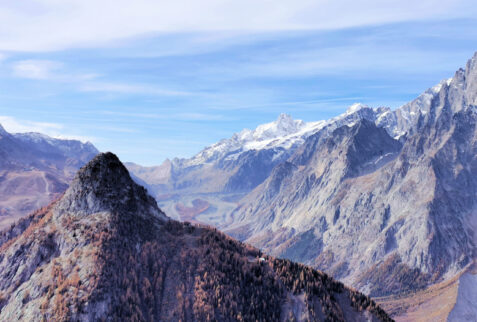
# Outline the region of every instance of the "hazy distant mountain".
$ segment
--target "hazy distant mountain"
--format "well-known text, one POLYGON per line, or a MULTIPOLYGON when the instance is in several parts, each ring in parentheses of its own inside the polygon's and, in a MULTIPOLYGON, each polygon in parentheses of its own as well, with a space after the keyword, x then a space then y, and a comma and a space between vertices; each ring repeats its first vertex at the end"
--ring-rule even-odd
POLYGON ((166 160, 161 166, 144 168, 133 164, 126 164, 129 169, 138 177, 145 181, 158 192, 183 191, 194 191, 198 189, 204 192, 221 192, 225 190, 232 191, 248 191, 263 181, 268 174, 270 170, 260 168, 261 163, 271 170, 270 164, 275 164, 287 158, 292 150, 303 143, 305 138, 310 135, 317 129, 322 126, 322 122, 306 123, 300 120, 293 120, 289 115, 281 114, 275 122, 261 125, 254 130, 246 129, 205 149, 190 159, 182 159, 166 160), (242 174, 240 182, 235 179, 238 173, 242 174), (250 166, 249 162, 254 162, 254 167, 250 166))
MULTIPOLYGON (((271 174, 262 184, 240 201, 240 206, 232 213, 233 222, 223 226, 227 232, 274 254, 312 265, 325 271, 373 296, 380 296, 415 292, 433 285, 445 285, 441 288, 452 293, 447 300, 449 306, 440 313, 452 320, 477 319, 477 311, 468 299, 477 296, 477 280, 472 272, 476 252, 477 220, 477 54, 467 64, 465 69, 459 69, 453 78, 442 82, 402 108, 379 116, 374 123, 364 119, 351 126, 344 126, 325 136, 320 132, 312 136, 285 162, 275 167, 271 174), (447 282, 461 278, 461 283, 447 282)), ((434 290, 432 299, 436 302, 442 293, 434 290)))
POLYGON ((9 134, 0 124, 0 228, 5 227, 20 217, 28 214, 42 206, 46 205, 65 191, 75 172, 98 153, 95 147, 90 143, 83 143, 79 141, 56 139, 37 133, 9 134))
POLYGON ((105 320, 120 321, 206 321, 306 321, 390 321, 389 317, 369 298, 345 287, 324 274, 302 265, 262 255, 258 250, 235 241, 214 230, 179 223, 167 218, 144 188, 133 182, 126 169, 114 154, 100 154, 80 170, 63 197, 58 201, 23 220, 0 236, 0 321, 76 320, 91 321, 105 320))
POLYGON ((345 124, 353 124, 363 118, 375 121, 387 119, 390 110, 386 108, 372 109, 363 105, 355 104, 344 114, 330 120, 306 123, 300 120, 293 120, 289 115, 281 114, 276 121, 258 126, 254 131, 246 129, 205 149, 190 159, 182 159, 166 160, 161 166, 145 167, 131 163, 126 163, 126 167, 130 170, 136 181, 145 185, 166 211, 175 219, 204 222, 210 224, 219 225, 230 220, 226 218, 237 205, 237 201, 264 181, 270 174, 275 166, 287 160, 305 141, 310 136, 318 132, 329 134, 335 129, 345 124), (198 208, 194 205, 198 203, 208 206, 198 208), (183 211, 185 207, 190 210, 183 211))

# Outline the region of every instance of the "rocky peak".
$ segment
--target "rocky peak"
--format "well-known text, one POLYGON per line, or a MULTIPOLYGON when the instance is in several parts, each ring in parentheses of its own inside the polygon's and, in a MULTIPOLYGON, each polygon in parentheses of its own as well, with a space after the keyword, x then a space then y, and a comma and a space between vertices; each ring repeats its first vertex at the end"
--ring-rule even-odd
POLYGON ((340 142, 346 145, 340 148, 347 150, 346 154, 348 165, 348 171, 347 176, 357 176, 369 171, 373 171, 389 161, 390 159, 394 158, 401 149, 402 145, 398 140, 392 138, 384 128, 377 127, 375 123, 364 118, 357 121, 352 127, 344 126, 334 131, 330 139, 333 144, 328 144, 329 147, 333 147, 336 142, 339 146, 340 142))
POLYGON ((288 114, 285 113, 281 113, 278 117, 276 121, 277 126, 288 127, 295 124, 295 122, 292 117, 288 114))
POLYGON ((477 69, 477 52, 475 52, 473 57, 470 59, 468 61, 466 65, 466 69, 468 72, 471 71, 476 71, 477 69))
POLYGON ((353 123, 344 125, 339 127, 333 131, 331 136, 330 136, 329 140, 337 142, 343 141, 341 140, 345 139, 350 139, 351 141, 356 140, 361 140, 366 139, 366 136, 374 133, 377 128, 375 123, 365 118, 361 118, 353 123))
POLYGON ((465 73, 466 85, 466 98, 467 104, 472 105, 477 105, 477 51, 472 58, 467 62, 466 67, 465 73))
POLYGON ((117 156, 110 152, 100 153, 82 168, 78 172, 73 185, 79 185, 86 188, 92 186, 100 186, 105 189, 112 189, 117 188, 118 183, 129 184, 131 179, 127 170, 118 159, 117 156))
POLYGON ((449 118, 456 113, 469 107, 477 105, 477 51, 472 58, 468 60, 465 68, 459 68, 455 73, 453 77, 442 81, 433 87, 427 90, 414 100, 404 105, 398 109, 394 113, 396 120, 393 131, 394 136, 398 136, 405 133, 414 134, 427 125, 432 126, 439 118, 441 123, 446 124, 450 122, 449 118))
POLYGON ((98 154, 95 158, 79 170, 77 174, 64 196, 59 202, 57 206, 57 213, 73 213, 82 216, 104 211, 119 213, 130 212, 139 213, 146 216, 151 214, 163 220, 168 219, 158 207, 155 201, 147 192, 145 188, 135 183, 131 178, 127 169, 113 153, 108 152, 98 154))
POLYGON ((305 124, 302 120, 294 120, 289 114, 281 113, 275 122, 259 125, 251 134, 253 139, 258 141, 265 140, 274 139, 282 137, 298 132, 305 124))
POLYGON ((354 137, 354 143, 361 145, 378 144, 377 146, 373 146, 373 148, 379 148, 381 144, 384 151, 385 150, 392 147, 394 149, 401 145, 398 141, 389 136, 386 130, 380 127, 377 127, 375 123, 370 121, 366 119, 361 119, 358 123, 353 126, 352 130, 354 137))
POLYGON ((477 105, 477 51, 472 58, 467 61, 465 68, 459 68, 455 73, 453 77, 447 81, 447 86, 441 86, 438 88, 441 93, 447 96, 447 100, 452 103, 452 111, 455 113, 469 106, 473 106, 477 105))

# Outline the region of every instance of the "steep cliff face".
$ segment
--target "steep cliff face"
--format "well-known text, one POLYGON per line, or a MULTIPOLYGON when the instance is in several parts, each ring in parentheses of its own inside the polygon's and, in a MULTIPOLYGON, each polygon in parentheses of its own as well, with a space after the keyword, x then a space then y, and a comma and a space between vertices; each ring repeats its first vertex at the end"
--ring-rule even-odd
POLYGON ((465 69, 458 70, 454 77, 427 91, 416 100, 393 112, 382 113, 373 123, 365 121, 336 129, 328 137, 319 133, 310 137, 287 161, 273 170, 271 176, 242 200, 232 216, 233 220, 222 226, 229 233, 273 253, 318 267, 374 296, 408 292, 423 288, 457 274, 466 268, 475 258, 475 209, 477 197, 477 172, 476 89, 477 79, 476 56, 468 62, 465 69))
POLYGON ((0 235, 0 321, 78 320, 94 321, 101 320, 193 321, 216 320, 315 321, 327 319, 337 321, 391 321, 386 313, 366 296, 345 287, 324 274, 302 265, 266 256, 254 248, 247 246, 211 229, 178 223, 166 217, 145 189, 133 182, 126 169, 114 154, 108 153, 99 155, 79 171, 69 188, 61 199, 23 220, 0 235))
POLYGON ((65 191, 74 175, 79 168, 94 157, 98 152, 92 144, 73 140, 66 140, 54 139, 38 133, 27 133, 11 134, 5 131, 0 124, 0 229, 6 227, 10 224, 40 207, 47 205, 65 191))

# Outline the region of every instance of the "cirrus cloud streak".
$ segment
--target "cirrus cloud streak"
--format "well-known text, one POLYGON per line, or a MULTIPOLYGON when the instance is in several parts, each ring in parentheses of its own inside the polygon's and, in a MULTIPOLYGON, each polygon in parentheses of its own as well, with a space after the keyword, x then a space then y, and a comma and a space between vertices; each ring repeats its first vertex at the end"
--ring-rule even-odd
POLYGON ((225 0, 214 0, 194 1, 188 0, 166 1, 139 0, 134 2, 123 0, 110 1, 102 0, 70 0, 66 1, 42 0, 28 0, 20 2, 0 1, 0 50, 40 52, 72 48, 106 46, 115 41, 131 37, 153 33, 173 33, 207 31, 242 31, 249 32, 295 30, 326 30, 418 20, 464 18, 474 17, 477 12, 475 4, 472 0, 443 0, 438 2, 430 0, 415 1, 407 0, 365 0, 361 1, 341 0, 330 1, 324 0, 283 0, 279 1, 263 0, 245 0, 241 1, 225 0))

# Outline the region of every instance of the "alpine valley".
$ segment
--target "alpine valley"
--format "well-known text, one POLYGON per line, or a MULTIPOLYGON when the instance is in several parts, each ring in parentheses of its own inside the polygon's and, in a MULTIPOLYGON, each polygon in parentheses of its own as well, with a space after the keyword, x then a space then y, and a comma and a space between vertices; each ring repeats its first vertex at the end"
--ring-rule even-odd
POLYGON ((412 101, 395 110, 383 107, 373 108, 359 104, 352 105, 345 113, 330 120, 306 123, 282 114, 275 122, 262 125, 253 130, 244 130, 205 149, 192 158, 168 160, 158 167, 143 167, 131 163, 126 165, 137 181, 145 184, 164 210, 176 219, 213 225, 231 236, 256 246, 266 253, 300 262, 321 270, 375 298, 394 319, 404 321, 477 320, 477 265, 477 53, 452 78, 442 81, 412 101))

